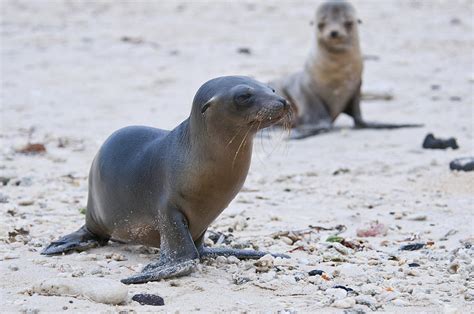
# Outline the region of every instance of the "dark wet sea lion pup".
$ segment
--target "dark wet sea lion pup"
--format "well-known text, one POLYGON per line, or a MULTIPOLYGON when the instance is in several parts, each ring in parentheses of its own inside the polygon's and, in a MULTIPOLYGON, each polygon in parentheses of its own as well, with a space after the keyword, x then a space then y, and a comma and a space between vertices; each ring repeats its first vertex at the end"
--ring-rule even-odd
POLYGON ((89 191, 85 225, 75 232, 51 243, 42 253, 47 255, 58 254, 73 250, 82 250, 107 243, 109 239, 161 248, 158 262, 147 265, 140 274, 121 280, 125 283, 140 283, 189 274, 194 269, 199 258, 209 256, 235 256, 239 258, 259 258, 267 253, 258 251, 221 248, 208 248, 203 246, 203 238, 207 228, 228 205, 243 186, 251 161, 253 139, 258 130, 265 128, 283 119, 288 113, 289 105, 268 86, 250 78, 239 76, 228 76, 213 79, 205 83, 198 91, 195 96, 190 117, 171 131, 141 126, 132 126, 121 129, 112 134, 101 147, 92 164, 89 177, 89 191))
POLYGON ((268 84, 276 89, 278 94, 282 95, 290 102, 295 113, 295 117, 292 122, 294 128, 292 138, 302 138, 330 130, 336 118, 342 113, 346 113, 353 118, 356 128, 390 129, 406 127, 417 127, 423 125, 415 124, 392 124, 367 122, 362 118, 360 104, 363 64, 359 43, 358 26, 359 21, 354 8, 349 2, 338 0, 333 0, 322 3, 316 11, 315 22, 316 43, 313 47, 302 71, 268 84))

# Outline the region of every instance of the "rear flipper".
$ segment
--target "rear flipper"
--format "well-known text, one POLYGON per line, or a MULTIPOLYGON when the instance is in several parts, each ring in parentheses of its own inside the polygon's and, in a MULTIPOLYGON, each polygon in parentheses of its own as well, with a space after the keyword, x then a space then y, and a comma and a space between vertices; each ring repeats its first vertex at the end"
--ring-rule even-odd
POLYGON ((360 86, 349 102, 347 108, 343 111, 354 119, 355 129, 393 129, 404 128, 423 127, 423 124, 392 124, 388 123, 368 122, 363 119, 360 107, 360 97, 361 99, 360 86))
POLYGON ((274 257, 287 258, 291 258, 287 255, 283 254, 274 254, 266 252, 259 251, 253 250, 233 249, 229 248, 212 248, 201 246, 199 249, 199 254, 201 259, 210 258, 214 258, 220 256, 228 257, 229 256, 234 256, 240 259, 258 259, 262 257, 267 254, 271 254, 274 257))
POLYGON ((83 251, 95 247, 102 246, 106 245, 109 239, 105 239, 97 236, 87 230, 86 226, 82 226, 80 229, 72 233, 62 237, 58 240, 53 242, 42 251, 41 254, 46 255, 52 255, 66 253, 72 251, 83 251))
POLYGON ((423 124, 398 124, 380 123, 374 122, 359 121, 355 122, 355 128, 358 129, 390 129, 407 128, 422 127, 425 125, 423 124))

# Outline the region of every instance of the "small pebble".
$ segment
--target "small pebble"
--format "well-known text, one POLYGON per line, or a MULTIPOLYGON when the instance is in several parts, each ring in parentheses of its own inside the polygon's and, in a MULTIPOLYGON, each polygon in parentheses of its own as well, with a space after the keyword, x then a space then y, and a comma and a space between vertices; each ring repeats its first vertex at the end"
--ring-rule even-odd
POLYGON ((407 306, 409 303, 406 301, 399 299, 395 299, 391 301, 393 305, 394 304, 396 306, 407 306))
POLYGON ((451 263, 448 268, 448 272, 451 274, 453 274, 457 273, 460 266, 458 262, 456 261, 452 263, 451 263))
POLYGON ((274 258, 272 255, 268 254, 266 254, 266 255, 262 257, 254 263, 258 272, 266 272, 270 270, 273 267, 274 263, 274 258))
POLYGON ((234 274, 232 277, 233 283, 236 285, 241 285, 251 281, 253 280, 249 277, 241 274, 234 274))
POLYGON ((8 198, 9 200, 8 196, 2 193, 0 193, 0 203, 8 203, 8 198))
POLYGON ((26 200, 22 200, 18 202, 18 205, 23 206, 28 206, 33 205, 35 201, 30 199, 26 200))
POLYGON ((333 243, 332 245, 336 251, 337 251, 343 255, 349 255, 349 249, 347 248, 343 245, 339 243, 333 243))
POLYGON ((325 294, 337 300, 339 300, 343 299, 347 297, 347 291, 343 289, 337 288, 330 288, 325 291, 325 294))
POLYGON ((238 48, 237 51, 237 52, 241 54, 245 54, 250 55, 251 53, 251 52, 250 48, 244 47, 240 47, 242 48, 238 48))
POLYGON ((377 302, 375 298, 371 296, 365 295, 360 295, 355 297, 356 303, 359 304, 364 305, 368 307, 372 310, 376 310, 376 306, 377 302))
POLYGON ((348 298, 337 300, 333 302, 332 306, 338 308, 343 309, 347 309, 353 307, 356 303, 355 299, 351 297, 348 297, 348 298))
POLYGON ((427 216, 425 215, 415 215, 407 217, 408 220, 415 221, 425 221, 427 220, 427 216))
POLYGON ((233 256, 229 256, 228 258, 227 256, 227 263, 230 264, 239 264, 240 260, 237 257, 233 256))
POLYGON ((137 302, 143 305, 159 306, 163 306, 164 302, 163 298, 157 295, 149 294, 135 294, 132 298, 132 300, 137 302))
POLYGON ((339 285, 337 285, 332 288, 337 289, 342 289, 349 293, 352 292, 353 292, 355 291, 351 288, 345 286, 339 285))
POLYGON ((18 271, 19 269, 19 267, 15 265, 9 265, 8 268, 9 270, 14 271, 18 271))
POLYGON ((16 254, 12 253, 6 253, 3 257, 4 260, 18 259, 20 256, 16 254))
POLYGON ((223 256, 218 256, 217 258, 216 256, 216 260, 215 258, 216 263, 220 264, 224 264, 227 263, 227 258, 223 256))
POLYGON ((324 272, 325 271, 314 269, 316 270, 312 270, 308 272, 309 277, 310 276, 314 276, 318 275, 321 276, 324 272))
POLYGON ((464 299, 467 301, 474 301, 474 289, 468 289, 466 293, 464 295, 464 299))
POLYGON ((172 280, 173 281, 169 281, 169 285, 172 287, 179 287, 182 285, 178 282, 180 281, 176 281, 172 280))
POLYGON ((418 250, 424 247, 426 245, 423 243, 411 243, 413 244, 402 245, 400 248, 400 250, 404 250, 411 251, 418 250))
POLYGON ((293 240, 292 240, 289 238, 285 236, 283 236, 279 238, 281 239, 281 240, 288 245, 293 245, 293 240))
POLYGON ((105 257, 114 261, 126 261, 127 259, 124 255, 117 253, 113 252, 115 253, 107 254, 106 253, 105 257))

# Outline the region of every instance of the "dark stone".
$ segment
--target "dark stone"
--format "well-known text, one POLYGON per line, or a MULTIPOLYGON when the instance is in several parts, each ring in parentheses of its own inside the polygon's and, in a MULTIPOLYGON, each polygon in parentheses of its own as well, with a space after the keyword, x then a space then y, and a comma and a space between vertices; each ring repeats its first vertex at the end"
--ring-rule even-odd
POLYGON ((430 134, 427 134, 423 142, 422 147, 426 149, 448 149, 446 148, 458 149, 459 147, 455 138, 452 137, 447 139, 443 139, 435 138, 433 134, 429 133, 430 134))
POLYGON ((458 158, 452 161, 451 161, 449 165, 451 170, 466 171, 473 171, 474 169, 474 157, 466 157, 462 158, 458 158))
POLYGON ((244 47, 240 47, 242 48, 238 48, 237 52, 240 54, 245 54, 250 55, 251 53, 251 52, 250 48, 244 47))
POLYGON ((351 288, 340 285, 337 285, 332 288, 337 289, 342 289, 348 292, 348 293, 353 292, 355 291, 351 288))
POLYGON ((417 263, 409 263, 408 266, 411 267, 418 267, 421 265, 417 263))
POLYGON ((401 250, 413 251, 418 250, 424 247, 426 245, 423 243, 413 243, 411 244, 403 245, 400 247, 400 251, 401 250))
POLYGON ((325 271, 314 269, 316 270, 312 270, 308 272, 309 276, 314 276, 319 275, 321 276, 324 272, 325 271))
POLYGON ((135 294, 132 298, 132 300, 137 302, 141 304, 142 305, 163 306, 164 304, 164 300, 160 296, 151 294, 135 294))

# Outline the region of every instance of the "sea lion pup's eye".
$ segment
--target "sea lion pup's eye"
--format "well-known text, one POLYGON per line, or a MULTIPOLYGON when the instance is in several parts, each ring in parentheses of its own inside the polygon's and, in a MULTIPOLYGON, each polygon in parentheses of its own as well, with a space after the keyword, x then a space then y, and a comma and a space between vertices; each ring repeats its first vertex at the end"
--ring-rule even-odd
POLYGON ((268 85, 266 86, 271 90, 272 90, 273 93, 277 92, 276 91, 274 88, 268 85))
POLYGON ((318 29, 321 30, 325 27, 325 23, 321 22, 319 23, 318 24, 318 29))
POLYGON ((210 107, 215 97, 212 98, 205 103, 201 108, 201 113, 204 114, 206 110, 210 107))
POLYGON ((253 95, 252 91, 251 90, 247 90, 240 93, 236 96, 236 99, 241 102, 244 102, 250 99, 253 95))
POLYGON ((344 24, 344 25, 347 29, 351 29, 353 27, 354 23, 353 21, 346 21, 344 24))

